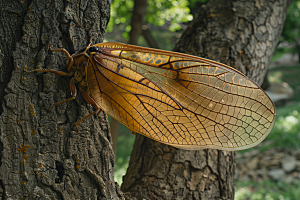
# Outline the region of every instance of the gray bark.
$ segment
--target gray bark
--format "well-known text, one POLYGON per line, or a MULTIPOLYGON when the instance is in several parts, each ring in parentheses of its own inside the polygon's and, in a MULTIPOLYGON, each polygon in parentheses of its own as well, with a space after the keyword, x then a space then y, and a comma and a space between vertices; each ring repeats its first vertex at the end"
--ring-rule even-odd
MULTIPOLYGON (((76 100, 58 106, 54 109, 50 110, 54 103, 71 97, 69 87, 70 77, 61 77, 48 73, 24 73, 25 69, 31 70, 37 68, 64 70, 66 61, 62 52, 49 52, 48 43, 53 49, 64 48, 71 53, 85 47, 92 36, 94 43, 102 42, 104 34, 109 18, 109 1, 101 0, 84 0, 60 1, 38 0, 6 1, 0 1, 1 11, 0 40, 0 61, 0 92, 1 96, 0 125, 1 142, 0 149, 1 153, 0 162, 0 199, 122 199, 122 193, 113 179, 113 172, 114 158, 108 124, 102 122, 99 117, 93 116, 79 125, 79 131, 73 126, 75 122, 94 110, 87 104, 79 93, 76 100)), ((105 120, 105 114, 101 112, 101 117, 105 120)))
MULTIPOLYGON (((174 50, 181 52, 203 57, 224 63, 237 69, 261 85, 268 66, 268 65, 281 33, 289 5, 291 1, 287 0, 231 0, 227 1, 219 0, 211 0, 207 5, 203 6, 198 16, 184 32, 174 50)), ((126 192, 127 200, 137 196, 137 199, 234 199, 235 152, 229 152, 217 150, 207 149, 200 151, 191 151, 181 150, 153 141, 142 136, 138 135, 136 140, 127 172, 123 180, 122 191, 126 192)))

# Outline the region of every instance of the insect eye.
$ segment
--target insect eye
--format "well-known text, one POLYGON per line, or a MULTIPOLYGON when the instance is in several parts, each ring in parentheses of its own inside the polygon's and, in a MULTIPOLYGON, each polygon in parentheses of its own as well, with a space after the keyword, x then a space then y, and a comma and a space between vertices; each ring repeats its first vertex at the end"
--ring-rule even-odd
POLYGON ((99 52, 101 51, 97 48, 99 47, 91 47, 87 50, 90 52, 99 52))

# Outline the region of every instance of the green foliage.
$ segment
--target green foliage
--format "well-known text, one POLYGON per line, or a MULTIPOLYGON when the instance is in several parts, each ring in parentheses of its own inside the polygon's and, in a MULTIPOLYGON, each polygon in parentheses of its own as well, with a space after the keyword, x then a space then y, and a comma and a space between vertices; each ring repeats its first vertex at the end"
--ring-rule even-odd
POLYGON ((300 37, 300 15, 300 0, 294 0, 291 4, 291 5, 288 12, 284 27, 282 34, 282 40, 290 42, 295 42, 295 39, 300 37))
POLYGON ((277 108, 277 116, 278 114, 277 120, 273 129, 269 135, 265 140, 266 141, 272 141, 271 145, 265 146, 261 146, 261 151, 276 147, 282 147, 287 148, 300 149, 300 134, 299 136, 300 130, 300 113, 297 111, 300 111, 300 103, 298 103, 293 105, 277 108))
POLYGON ((124 125, 120 124, 120 129, 119 134, 117 140, 117 151, 115 157, 115 166, 114 177, 115 181, 119 183, 120 186, 122 183, 122 178, 125 174, 127 170, 129 161, 130 159, 131 152, 133 148, 135 137, 124 125))
POLYGON ((165 24, 166 20, 167 21, 171 22, 170 28, 169 28, 171 32, 181 29, 180 23, 185 22, 192 21, 193 17, 190 13, 189 15, 190 10, 188 6, 189 2, 186 0, 154 0, 154 3, 149 3, 146 18, 148 23, 153 24, 157 26, 161 26, 165 24))
POLYGON ((275 124, 273 129, 269 135, 264 141, 273 141, 269 146, 263 146, 259 149, 264 150, 276 147, 282 147, 289 148, 300 149, 300 113, 299 115, 300 107, 300 94, 299 89, 300 81, 298 76, 294 76, 297 74, 300 74, 300 70, 299 66, 289 66, 291 67, 281 66, 283 67, 278 67, 271 69, 268 73, 268 78, 271 84, 274 83, 287 82, 293 89, 295 93, 293 99, 290 100, 298 103, 291 105, 286 106, 277 108, 277 120, 275 124))
POLYGON ((273 54, 271 61, 272 62, 276 60, 281 57, 287 53, 292 53, 296 50, 295 49, 287 48, 276 48, 273 54))
POLYGON ((195 8, 198 4, 199 3, 204 4, 208 2, 208 0, 191 0, 189 1, 190 5, 191 8, 195 8))
POLYGON ((108 23, 106 32, 110 32, 113 30, 113 26, 116 25, 123 24, 123 26, 128 27, 127 29, 131 28, 129 24, 130 24, 131 14, 131 10, 132 10, 134 5, 134 1, 132 0, 114 0, 111 5, 111 15, 109 23, 108 23))
POLYGON ((283 67, 278 67, 270 69, 268 73, 268 78, 271 84, 272 83, 277 83, 286 82, 293 88, 295 92, 294 96, 292 100, 298 102, 300 102, 300 97, 299 84, 300 86, 299 76, 296 75, 299 74, 300 74, 300 66, 281 66, 283 67))
POLYGON ((287 15, 282 33, 280 40, 280 42, 286 41, 295 45, 289 48, 284 47, 280 47, 276 48, 273 56, 272 61, 273 61, 282 56, 286 53, 300 53, 300 43, 299 45, 300 39, 300 11, 300 0, 293 0, 291 4, 287 15))
POLYGON ((284 182, 278 182, 268 181, 258 182, 260 183, 249 181, 241 181, 236 183, 235 200, 246 200, 244 199, 251 200, 295 200, 299 199, 300 195, 300 182, 296 182, 293 184, 288 184, 284 182))
MULTIPOLYGON (((167 21, 170 23, 169 30, 174 31, 181 29, 180 23, 192 21, 193 17, 190 13, 189 4, 189 0, 153 0, 148 2, 147 13, 145 19, 146 23, 152 24, 158 26, 164 25, 167 21)), ((111 6, 111 18, 107 28, 107 32, 111 32, 114 28, 114 26, 122 26, 124 31, 123 36, 124 38, 128 39, 128 34, 131 29, 130 23, 131 21, 131 15, 134 4, 134 0, 114 0, 111 6)))

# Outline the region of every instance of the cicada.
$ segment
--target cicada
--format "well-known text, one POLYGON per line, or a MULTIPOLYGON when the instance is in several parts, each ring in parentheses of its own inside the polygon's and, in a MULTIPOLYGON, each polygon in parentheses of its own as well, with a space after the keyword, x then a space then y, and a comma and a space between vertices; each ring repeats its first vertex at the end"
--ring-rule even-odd
POLYGON ((97 109, 94 112, 75 123, 76 127, 81 122, 94 114, 98 113, 102 110, 123 124, 131 130, 157 141, 182 149, 195 150, 206 148, 225 150, 240 150, 252 147, 260 143, 271 131, 276 119, 276 110, 272 101, 268 96, 257 84, 235 69, 221 63, 195 56, 174 52, 136 46, 112 42, 89 45, 71 56, 65 49, 57 49, 51 51, 62 51, 68 57, 67 72, 57 71, 49 69, 41 70, 37 69, 30 72, 49 72, 65 76, 73 76, 70 82, 72 97, 55 105, 75 99, 76 95, 76 84, 87 102, 97 109))

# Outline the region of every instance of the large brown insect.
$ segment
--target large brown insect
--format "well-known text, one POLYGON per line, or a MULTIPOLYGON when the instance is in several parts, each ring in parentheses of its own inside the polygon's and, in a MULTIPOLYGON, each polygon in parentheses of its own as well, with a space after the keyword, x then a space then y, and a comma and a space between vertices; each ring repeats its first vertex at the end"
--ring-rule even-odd
POLYGON ((136 132, 155 140, 179 148, 193 150, 205 148, 211 148, 225 150, 239 150, 252 147, 260 143, 270 132, 275 122, 276 112, 274 104, 264 91, 255 83, 238 71, 226 65, 206 59, 194 56, 173 52, 141 47, 118 43, 109 42, 90 45, 71 56, 65 49, 51 50, 64 52, 69 59, 67 68, 68 73, 49 69, 41 70, 37 69, 29 72, 49 72, 64 76, 74 76, 70 83, 72 98, 55 104, 55 106, 76 98, 76 82, 86 101, 95 107, 96 111, 78 121, 76 125, 102 109, 108 114, 126 126, 132 131, 136 132))

